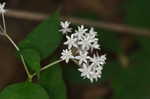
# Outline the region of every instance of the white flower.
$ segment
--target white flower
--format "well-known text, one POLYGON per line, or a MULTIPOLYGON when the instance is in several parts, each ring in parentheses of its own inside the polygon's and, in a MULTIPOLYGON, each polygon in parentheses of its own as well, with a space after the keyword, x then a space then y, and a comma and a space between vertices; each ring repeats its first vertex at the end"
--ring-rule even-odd
POLYGON ((81 40, 88 29, 84 28, 84 25, 80 25, 82 26, 78 26, 78 30, 75 31, 75 37, 76 35, 78 39, 81 40))
POLYGON ((67 21, 59 23, 61 24, 62 29, 58 30, 64 34, 66 34, 70 32, 71 32, 72 28, 69 28, 70 22, 67 21))
POLYGON ((78 69, 81 73, 81 77, 88 78, 92 77, 90 76, 91 74, 91 67, 89 66, 86 65, 88 64, 83 64, 83 66, 82 67, 78 69))
POLYGON ((97 66, 96 64, 94 65, 91 64, 92 70, 92 75, 91 73, 92 78, 96 80, 97 82, 98 78, 101 78, 102 70, 103 70, 103 66, 97 66))
POLYGON ((73 59, 74 57, 72 54, 71 50, 65 49, 67 50, 62 50, 64 51, 60 54, 62 54, 61 59, 66 61, 67 64, 69 61, 69 59, 73 59))
POLYGON ((0 3, 0 13, 5 13, 6 11, 4 8, 6 4, 5 1, 4 3, 0 3))
POLYGON ((79 64, 80 66, 83 62, 87 63, 87 59, 91 57, 87 56, 88 54, 88 52, 84 52, 80 51, 79 54, 79 56, 77 56, 74 58, 79 60, 79 64))
POLYGON ((97 36, 97 32, 93 30, 95 29, 92 27, 89 31, 90 36, 95 36, 93 37, 97 36))
POLYGON ((93 52, 93 49, 100 49, 100 45, 98 43, 98 39, 96 38, 97 34, 96 30, 95 32, 93 26, 89 31, 89 33, 87 34, 92 40, 93 38, 93 42, 91 44, 91 49, 93 52))
POLYGON ((78 47, 76 42, 77 40, 78 39, 73 37, 75 36, 71 35, 71 37, 67 36, 66 35, 67 41, 63 43, 65 44, 63 45, 68 45, 68 49, 71 49, 73 47, 78 47))
POLYGON ((103 66, 97 66, 99 67, 95 66, 96 67, 95 71, 101 73, 102 69, 103 71, 103 66))
POLYGON ((98 40, 97 38, 94 38, 89 35, 85 35, 87 36, 84 36, 82 40, 77 43, 80 45, 81 45, 82 50, 89 50, 91 46, 91 44, 98 40))
POLYGON ((96 49, 100 49, 100 44, 99 46, 98 41, 96 41, 92 43, 91 46, 91 50, 96 49))
POLYGON ((103 65, 106 63, 106 55, 105 54, 100 57, 100 62, 101 60, 100 64, 103 65))
POLYGON ((90 59, 92 63, 92 65, 94 65, 101 66, 105 64, 106 56, 107 55, 101 55, 103 56, 96 55, 94 54, 93 58, 90 58, 90 59))
POLYGON ((94 78, 97 82, 98 78, 101 78, 101 71, 97 72, 94 70, 95 68, 94 69, 92 65, 83 64, 83 66, 82 67, 78 69, 81 73, 81 77, 85 78, 84 79, 86 78, 89 79, 93 84, 94 78))
POLYGON ((97 82, 98 78, 101 78, 101 72, 92 72, 91 76, 93 77, 90 79, 92 83, 94 78, 97 82))

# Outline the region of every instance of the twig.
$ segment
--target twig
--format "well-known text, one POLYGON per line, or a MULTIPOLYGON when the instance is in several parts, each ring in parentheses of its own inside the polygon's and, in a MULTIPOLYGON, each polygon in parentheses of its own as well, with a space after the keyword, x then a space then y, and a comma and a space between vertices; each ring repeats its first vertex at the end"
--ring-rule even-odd
MULTIPOLYGON (((32 76, 29 71, 25 62, 23 55, 20 54, 21 60, 23 64, 25 70, 27 74, 29 81, 33 80, 32 79, 32 76)), ((20 49, 19 48, 9 35, 6 33, 4 35, 12 44, 19 53, 20 49)))
MULTIPOLYGON (((19 53, 20 50, 18 46, 17 45, 13 40, 8 34, 6 30, 6 24, 5 20, 4 13, 1 13, 2 17, 3 24, 3 28, 0 24, 0 30, 1 28, 0 32, 0 36, 1 35, 7 38, 15 48, 17 52, 18 51, 19 53)), ((20 54, 21 60, 22 62, 28 77, 28 79, 31 83, 32 79, 32 76, 29 71, 25 62, 23 55, 20 54)))
MULTIPOLYGON (((89 26, 98 27, 96 28, 101 28, 114 31, 120 33, 125 33, 137 35, 150 36, 150 30, 148 29, 137 28, 126 26, 128 25, 120 24, 111 23, 99 21, 94 21, 78 18, 71 17, 67 18, 69 17, 65 18, 67 17, 62 17, 62 20, 67 19, 71 21, 72 23, 77 24, 84 24, 89 26)), ((25 11, 17 10, 7 10, 6 16, 7 15, 9 17, 11 17, 21 19, 31 20, 34 21, 32 20, 37 21, 41 21, 45 19, 50 15, 47 14, 37 13, 25 11)))
POLYGON ((10 41, 17 51, 21 51, 20 50, 19 48, 9 35, 6 33, 3 35, 10 41))
MULTIPOLYGON (((54 65, 59 63, 63 61, 64 60, 59 60, 55 61, 41 68, 40 71, 43 71, 49 68, 54 65)), ((36 74, 35 72, 32 76, 34 77, 36 74)))
POLYGON ((5 35, 7 31, 6 30, 6 26, 4 13, 2 13, 2 17, 3 25, 4 30, 3 28, 5 35))

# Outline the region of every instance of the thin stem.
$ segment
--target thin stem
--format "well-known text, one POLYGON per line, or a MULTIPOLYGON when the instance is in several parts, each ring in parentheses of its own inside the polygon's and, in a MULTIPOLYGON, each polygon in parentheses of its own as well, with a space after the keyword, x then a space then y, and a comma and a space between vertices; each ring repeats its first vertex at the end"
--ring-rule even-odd
POLYGON ((25 70, 28 77, 29 82, 33 81, 32 80, 32 76, 29 71, 25 62, 24 58, 20 53, 21 60, 23 64, 25 70))
POLYGON ((3 31, 4 31, 1 25, 0 26, 0 35, 4 36, 2 35, 4 35, 3 31))
MULTIPOLYGON (((3 21, 3 27, 0 25, 0 28, 1 30, 0 30, 1 33, 0 34, 6 37, 11 43, 14 46, 17 51, 20 51, 19 47, 16 44, 8 34, 6 30, 6 22, 5 21, 4 13, 2 13, 2 21, 3 21), (4 29, 3 29, 4 28, 4 29)), ((30 81, 31 82, 32 81, 32 77, 34 77, 30 73, 25 62, 23 55, 20 54, 21 60, 22 61, 23 65, 26 72, 26 73, 28 77, 28 81, 30 81)))
MULTIPOLYGON (((63 61, 64 60, 58 60, 56 61, 55 61, 41 68, 40 71, 43 71, 54 65, 59 63, 63 61)), ((32 76, 34 76, 32 77, 36 76, 36 74, 35 72, 32 76)))
POLYGON ((41 72, 42 71, 50 67, 63 61, 64 60, 59 60, 55 61, 41 68, 41 72))
POLYGON ((2 18, 4 30, 5 35, 7 33, 6 28, 6 24, 5 20, 4 13, 2 13, 2 18))
MULTIPOLYGON (((21 60, 23 64, 25 70, 28 77, 29 80, 31 77, 31 75, 28 69, 24 59, 23 55, 20 54, 21 60)), ((9 35, 7 33, 3 35, 7 36, 6 37, 13 45, 16 49, 17 51, 21 51, 20 50, 19 48, 9 35)))
POLYGON ((0 28, 1 30, 0 29, 1 32, 4 31, 1 25, 0 24, 0 28))
POLYGON ((3 34, 5 35, 7 39, 11 42, 17 51, 21 51, 20 50, 19 48, 9 35, 7 33, 3 34))

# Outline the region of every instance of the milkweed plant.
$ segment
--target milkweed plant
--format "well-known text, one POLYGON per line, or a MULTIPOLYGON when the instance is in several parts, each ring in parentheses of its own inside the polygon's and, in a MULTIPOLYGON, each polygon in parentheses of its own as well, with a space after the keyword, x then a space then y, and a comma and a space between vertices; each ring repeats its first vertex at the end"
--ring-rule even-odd
MULTIPOLYGON (((102 70, 106 60, 106 55, 100 55, 99 56, 98 51, 102 50, 100 48, 99 40, 97 37, 97 33, 94 29, 93 27, 89 28, 88 28, 83 25, 78 26, 75 28, 71 27, 71 22, 67 21, 59 21, 59 28, 54 29, 54 32, 58 32, 59 33, 64 35, 66 39, 67 40, 63 43, 65 47, 60 54, 61 55, 59 59, 45 66, 41 67, 40 66, 37 68, 39 61, 43 58, 47 57, 49 55, 45 55, 46 52, 44 52, 45 50, 46 49, 47 52, 51 53, 48 48, 38 48, 40 49, 38 51, 32 50, 34 49, 31 50, 32 47, 38 49, 37 44, 32 43, 31 41, 35 42, 34 40, 39 38, 36 38, 31 35, 33 34, 30 34, 31 36, 29 40, 25 41, 24 46, 26 43, 26 46, 31 46, 29 47, 21 47, 17 45, 9 35, 7 32, 5 18, 4 14, 8 11, 5 9, 5 3, 1 3, 0 6, 0 11, 2 18, 2 27, 0 24, 0 35, 6 37, 12 44, 15 48, 17 52, 21 52, 19 54, 20 60, 21 60, 23 64, 27 75, 28 81, 28 82, 32 82, 34 76, 35 78, 35 76, 39 77, 40 73, 41 72, 63 61, 67 64, 71 61, 78 65, 78 70, 80 73, 81 77, 83 77, 83 79, 89 79, 91 83, 100 79, 102 74, 102 70), (41 59, 38 57, 34 58, 34 56, 38 56, 37 52, 38 52, 42 55, 38 55, 42 57, 41 59), (36 67, 35 68, 33 67, 30 68, 28 65, 32 65, 36 67), (31 53, 25 56, 24 52, 31 53), (34 62, 35 59, 38 62, 34 62), (22 48, 24 48, 23 50, 22 52, 22 48), (28 50, 25 49, 29 48, 28 49, 28 50), (40 52, 41 50, 41 54, 40 52)), ((54 27, 53 28, 49 28, 47 29, 51 29, 55 28, 55 19, 51 19, 51 23, 50 21, 51 27, 54 23, 54 27)), ((46 44, 50 44, 48 43, 44 44, 41 46, 43 47, 44 45, 45 44, 46 46, 54 46, 52 45, 47 45, 46 44)), ((7 98, 8 99, 19 99, 17 98, 13 98, 7 97, 7 98)), ((44 40, 46 41, 44 42, 50 42, 45 39, 41 39, 44 40)), ((39 35, 38 33, 36 34, 35 32, 35 35, 39 35)), ((6 99, 6 98, 1 98, 0 99, 6 99)), ((40 29, 36 31, 39 31, 40 33, 40 29)), ((44 99, 43 97, 39 99, 44 99)), ((42 26, 40 27, 44 29, 42 26)), ((5 96, 5 95, 1 95, 3 96, 5 96)), ((25 99, 27 98, 22 98, 25 99)))

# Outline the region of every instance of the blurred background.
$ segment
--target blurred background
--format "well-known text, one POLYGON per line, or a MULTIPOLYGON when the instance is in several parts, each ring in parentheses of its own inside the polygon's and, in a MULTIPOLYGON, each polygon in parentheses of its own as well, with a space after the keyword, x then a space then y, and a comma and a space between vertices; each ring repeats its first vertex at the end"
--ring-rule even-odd
MULTIPOLYGON (((77 70, 75 64, 71 63, 67 65, 64 63, 60 64, 63 70, 63 77, 66 85, 67 91, 68 99, 150 99, 150 50, 150 37, 150 12, 149 14, 150 5, 149 7, 150 1, 148 0, 0 0, 0 2, 6 2, 8 11, 6 14, 7 26, 7 30, 13 39, 18 43, 29 33, 43 20, 49 15, 59 9, 61 13, 61 15, 73 21, 73 23, 89 25, 91 27, 95 27, 98 32, 101 46, 102 50, 101 50, 100 54, 107 53, 107 63, 104 67, 102 78, 97 82, 92 84, 87 80, 83 80, 80 76, 80 74, 77 70)), ((10 84, 24 81, 26 77, 24 69, 21 63, 16 59, 15 50, 9 42, 5 38, 0 36, 0 90, 10 84)), ((59 50, 57 53, 60 54, 59 50)))

